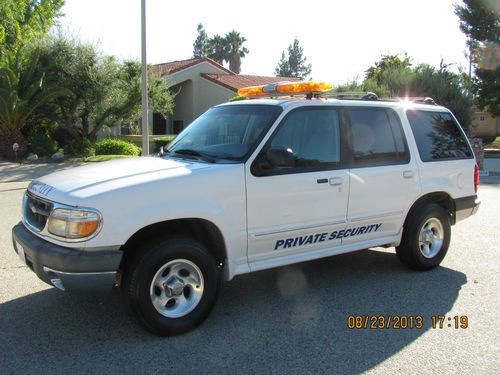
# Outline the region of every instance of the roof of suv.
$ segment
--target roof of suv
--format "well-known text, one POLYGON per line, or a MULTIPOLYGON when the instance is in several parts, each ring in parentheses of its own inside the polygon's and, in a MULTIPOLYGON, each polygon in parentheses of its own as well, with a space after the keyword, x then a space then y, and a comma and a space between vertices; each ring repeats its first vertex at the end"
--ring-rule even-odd
POLYGON ((399 108, 433 111, 450 111, 444 107, 437 105, 425 104, 404 100, 385 100, 381 99, 377 100, 365 100, 361 99, 357 100, 347 99, 327 99, 323 98, 307 99, 303 97, 284 97, 277 99, 266 98, 264 99, 250 99, 221 104, 220 106, 233 105, 278 105, 285 109, 304 106, 319 106, 324 105, 347 106, 372 107, 390 108, 397 109, 399 108))

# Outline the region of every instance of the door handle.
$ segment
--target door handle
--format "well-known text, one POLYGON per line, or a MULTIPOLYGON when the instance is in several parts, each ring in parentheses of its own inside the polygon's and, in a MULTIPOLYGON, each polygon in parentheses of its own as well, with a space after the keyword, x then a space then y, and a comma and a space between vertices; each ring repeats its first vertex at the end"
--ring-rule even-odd
POLYGON ((409 170, 403 172, 403 177, 407 179, 412 178, 413 178, 413 171, 409 170))
POLYGON ((329 179, 329 183, 331 186, 335 186, 342 185, 343 181, 342 177, 334 177, 329 179))

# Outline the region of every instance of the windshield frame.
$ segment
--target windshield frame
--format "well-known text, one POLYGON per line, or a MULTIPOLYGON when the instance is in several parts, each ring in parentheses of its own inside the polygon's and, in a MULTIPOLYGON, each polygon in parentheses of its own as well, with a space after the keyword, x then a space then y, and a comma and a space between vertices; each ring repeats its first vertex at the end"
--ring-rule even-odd
MULTIPOLYGON (((226 163, 230 164, 237 163, 244 163, 248 160, 255 150, 258 147, 273 125, 283 112, 284 110, 281 105, 252 103, 253 104, 236 104, 215 106, 209 109, 196 119, 181 132, 176 137, 165 150, 165 156, 192 160, 195 159, 204 160, 193 155, 179 154, 176 153, 174 148, 183 137, 183 134, 192 124, 203 116, 216 109, 227 108, 248 108, 248 109, 260 107, 270 108, 274 108, 276 112, 271 116, 268 122, 262 130, 260 134, 250 146, 247 152, 243 155, 239 157, 235 156, 225 157, 209 154, 210 158, 213 158, 216 163, 226 163)), ((202 153, 206 153, 205 151, 194 148, 193 150, 202 153)), ((184 147, 179 148, 184 150, 184 147)))

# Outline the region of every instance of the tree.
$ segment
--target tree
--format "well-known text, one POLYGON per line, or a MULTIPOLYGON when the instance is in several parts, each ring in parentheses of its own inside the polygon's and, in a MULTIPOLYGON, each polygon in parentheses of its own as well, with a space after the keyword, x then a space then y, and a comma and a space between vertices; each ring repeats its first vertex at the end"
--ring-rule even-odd
POLYGON ((414 68, 411 67, 411 59, 406 56, 402 59, 395 55, 385 55, 368 69, 365 80, 360 84, 355 81, 335 87, 337 92, 354 91, 373 92, 382 98, 391 97, 432 97, 436 102, 449 108, 455 115, 464 128, 469 128, 471 121, 471 102, 466 93, 467 82, 460 73, 450 72, 450 66, 442 61, 438 69, 426 64, 421 64, 414 68))
POLYGON ((198 35, 193 45, 193 57, 200 57, 207 56, 222 65, 226 62, 229 62, 229 69, 235 73, 239 74, 241 70, 241 59, 245 57, 250 51, 242 45, 247 41, 240 33, 234 30, 227 33, 224 37, 218 34, 217 34, 210 38, 209 39, 201 23, 197 27, 198 35))
POLYGON ((37 37, 46 33, 55 22, 56 18, 62 15, 61 8, 64 4, 64 0, 2 0, 0 3, 0 58, 8 51, 15 53, 21 45, 28 42, 37 37))
MULTIPOLYGON (((82 44, 74 40, 60 37, 50 39, 39 44, 36 49, 40 56, 40 68, 46 70, 46 80, 60 85, 68 89, 74 95, 60 97, 41 108, 46 117, 57 123, 66 138, 87 138, 94 141, 99 130, 106 126, 132 121, 140 118, 140 63, 133 61, 118 62, 114 57, 101 55, 93 46, 82 44)), ((173 96, 168 90, 165 82, 162 78, 153 76, 151 72, 148 87, 150 99, 150 103, 154 110, 161 113, 165 116, 173 111, 173 96)))
POLYGON ((202 24, 200 22, 197 27, 198 36, 193 44, 193 57, 203 57, 207 56, 209 52, 208 43, 208 36, 202 24))
POLYGON ((292 77, 293 73, 290 67, 289 60, 287 56, 285 55, 285 51, 282 51, 282 53, 281 58, 275 71, 276 76, 288 77, 292 77))
MULTIPOLYGON (((455 5, 455 12, 460 19, 460 28, 469 38, 469 43, 477 43, 484 54, 490 53, 495 58, 498 54, 498 42, 500 39, 500 7, 497 1, 493 0, 463 0, 464 5, 455 5)), ((494 117, 500 116, 500 61, 496 61, 492 64, 485 64, 475 60, 475 74, 478 80, 477 87, 478 101, 477 99, 478 106, 482 109, 487 108, 494 117)))
POLYGON ((228 54, 228 49, 227 40, 223 37, 217 34, 208 40, 208 57, 214 60, 222 65, 227 58, 228 54))
POLYGON ((45 81, 45 71, 39 69, 39 59, 37 54, 31 54, 27 59, 19 49, 16 54, 4 55, 3 63, 0 67, 0 154, 5 157, 12 158, 12 146, 15 142, 20 146, 19 150, 21 154, 25 151, 26 142, 22 132, 27 123, 39 120, 43 117, 38 110, 47 103, 64 95, 72 95, 69 91, 57 86, 52 86, 45 81))
POLYGON ((463 0, 464 6, 455 5, 455 13, 460 19, 460 29, 470 38, 476 41, 482 42, 487 41, 497 42, 500 38, 500 7, 497 1, 493 0, 463 0))
POLYGON ((288 50, 288 55, 286 56, 284 51, 282 52, 282 56, 275 70, 276 76, 291 77, 295 77, 303 79, 310 75, 311 71, 311 64, 307 64, 307 58, 303 56, 303 48, 299 44, 298 38, 295 38, 292 44, 289 45, 288 50))
POLYGON ((437 103, 446 107, 451 110, 465 129, 468 129, 471 123, 472 113, 471 99, 466 95, 466 88, 461 75, 450 71, 448 65, 441 62, 439 70, 427 64, 421 64, 415 68, 415 76, 409 91, 411 96, 432 97, 437 103))
POLYGON ((229 62, 229 69, 235 73, 239 74, 241 70, 241 58, 244 58, 250 51, 242 45, 247 41, 245 37, 241 36, 239 32, 232 30, 226 34, 225 38, 227 55, 227 59, 229 62))
POLYGON ((375 62, 375 64, 366 70, 365 78, 375 80, 379 84, 381 84, 383 74, 392 74, 386 72, 391 71, 396 74, 410 71, 411 63, 411 59, 405 55, 402 60, 398 55, 383 55, 379 61, 375 62))

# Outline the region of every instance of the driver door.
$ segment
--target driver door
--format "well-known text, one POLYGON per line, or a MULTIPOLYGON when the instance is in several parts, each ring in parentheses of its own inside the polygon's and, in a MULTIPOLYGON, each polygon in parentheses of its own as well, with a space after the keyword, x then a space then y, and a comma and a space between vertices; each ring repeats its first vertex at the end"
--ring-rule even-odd
POLYGON ((332 107, 312 107, 295 109, 286 116, 251 165, 247 167, 246 179, 247 191, 248 237, 248 259, 251 270, 255 270, 275 266, 276 261, 283 263, 283 258, 289 258, 291 262, 310 257, 323 249, 337 246, 342 243, 342 235, 338 236, 339 232, 345 229, 349 189, 348 169, 343 169, 341 156, 343 152, 341 138, 343 132, 338 111, 332 107), (294 166, 280 167, 272 164, 266 158, 270 150, 287 150, 294 153, 294 166))

